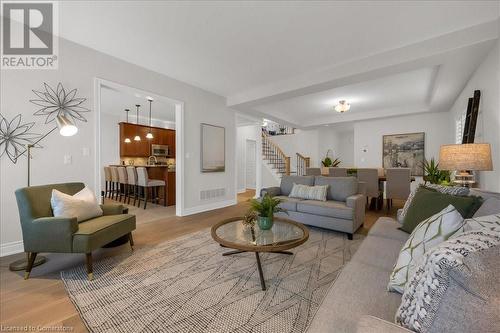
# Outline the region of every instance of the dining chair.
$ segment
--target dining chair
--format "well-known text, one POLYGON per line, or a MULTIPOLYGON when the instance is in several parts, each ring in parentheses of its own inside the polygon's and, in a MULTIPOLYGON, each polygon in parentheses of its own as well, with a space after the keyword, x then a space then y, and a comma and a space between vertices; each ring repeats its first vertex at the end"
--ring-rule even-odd
POLYGON ((110 167, 111 173, 111 194, 110 198, 113 200, 117 200, 118 199, 119 189, 119 179, 118 168, 114 166, 112 166, 110 167))
POLYGON ((321 174, 321 168, 317 168, 309 167, 307 168, 306 169, 306 176, 320 176, 321 174))
POLYGON ((406 200, 410 194, 411 178, 411 170, 408 168, 387 168, 386 171, 386 192, 387 210, 389 211, 392 205, 392 199, 397 199, 406 200))
MULTIPOLYGON (((135 170, 137 170, 137 177, 138 175, 137 183, 138 187, 142 188, 143 192, 144 205, 144 209, 146 209, 147 202, 148 198, 148 191, 151 190, 153 198, 152 199, 158 203, 158 197, 157 193, 158 187, 163 187, 164 191, 164 196, 163 200, 164 202, 164 206, 167 206, 167 197, 166 184, 164 180, 150 180, 148 177, 148 173, 146 167, 139 167, 135 170)), ((138 199, 139 201, 138 206, 140 207, 141 202, 141 198, 139 195, 138 199)))
POLYGON ((137 177, 137 172, 135 167, 133 166, 127 166, 126 168, 128 179, 129 189, 129 193, 128 204, 130 204, 130 195, 132 192, 133 198, 133 205, 135 206, 137 198, 138 198, 137 177))
POLYGON ((332 177, 346 177, 348 176, 347 172, 347 168, 331 167, 329 169, 329 176, 332 177))
POLYGON ((366 185, 367 206, 369 201, 369 198, 373 199, 377 199, 380 195, 379 180, 379 174, 377 168, 361 168, 357 170, 357 175, 358 181, 365 182, 366 185))

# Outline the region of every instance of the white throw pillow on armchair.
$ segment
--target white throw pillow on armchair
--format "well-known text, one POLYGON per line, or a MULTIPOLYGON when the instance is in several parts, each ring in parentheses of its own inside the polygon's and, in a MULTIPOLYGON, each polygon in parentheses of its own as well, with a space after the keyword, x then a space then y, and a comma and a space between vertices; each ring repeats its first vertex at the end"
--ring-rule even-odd
POLYGON ((74 195, 69 195, 54 189, 52 190, 51 205, 54 217, 76 217, 79 223, 103 215, 103 211, 99 205, 94 194, 88 187, 84 187, 83 189, 74 195))

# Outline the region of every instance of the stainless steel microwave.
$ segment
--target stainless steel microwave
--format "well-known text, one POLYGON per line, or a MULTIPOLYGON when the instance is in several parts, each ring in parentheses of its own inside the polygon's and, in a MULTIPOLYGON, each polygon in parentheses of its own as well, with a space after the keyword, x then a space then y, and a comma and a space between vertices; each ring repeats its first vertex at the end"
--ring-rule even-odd
POLYGON ((169 156, 169 146, 167 145, 162 145, 152 144, 151 147, 151 154, 154 156, 161 157, 165 157, 169 156))

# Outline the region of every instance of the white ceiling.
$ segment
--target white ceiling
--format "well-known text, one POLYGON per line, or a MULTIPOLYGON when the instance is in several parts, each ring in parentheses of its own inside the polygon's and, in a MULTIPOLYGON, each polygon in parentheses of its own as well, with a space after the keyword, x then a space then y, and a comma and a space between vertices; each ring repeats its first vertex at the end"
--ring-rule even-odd
POLYGON ((430 67, 398 74, 378 79, 345 86, 289 99, 256 107, 258 111, 280 118, 286 117, 288 121, 297 124, 309 123, 311 119, 320 120, 329 117, 341 118, 346 115, 334 111, 334 107, 341 100, 347 100, 351 105, 350 114, 359 114, 368 111, 401 108, 422 109, 426 108, 431 93, 430 89, 438 68, 430 67))
POLYGON ((228 105, 239 111, 258 117, 266 117, 300 127, 307 127, 339 122, 417 112, 433 112, 447 110, 470 76, 498 38, 499 1, 493 1, 255 1, 98 1, 64 1, 60 9, 60 34, 67 39, 227 97, 228 105), (352 96, 352 112, 343 118, 327 114, 323 102, 336 99, 340 96, 352 96))
MULTIPOLYGON (((102 85, 101 94, 101 112, 106 114, 117 115, 123 120, 127 119, 125 109, 129 109, 129 121, 136 122, 136 104, 141 105, 139 109, 139 123, 147 125, 149 122, 149 103, 147 99, 148 96, 138 93, 132 94, 128 92, 118 90, 112 87, 102 85)), ((175 122, 175 105, 158 98, 154 98, 152 104, 152 119, 169 122, 175 122)))

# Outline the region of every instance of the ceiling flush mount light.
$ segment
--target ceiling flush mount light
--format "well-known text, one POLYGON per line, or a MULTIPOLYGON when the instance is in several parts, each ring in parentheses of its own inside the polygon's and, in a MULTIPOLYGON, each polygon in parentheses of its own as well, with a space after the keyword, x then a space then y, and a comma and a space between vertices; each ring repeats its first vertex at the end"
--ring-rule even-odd
POLYGON ((152 110, 151 112, 153 99, 152 97, 147 97, 147 99, 149 102, 149 131, 146 136, 147 139, 153 139, 153 136, 151 128, 152 123, 152 110))
MULTIPOLYGON (((138 126, 139 122, 139 111, 140 105, 138 104, 134 106, 136 106, 136 123, 138 126)), ((137 135, 134 137, 134 141, 141 141, 141 139, 139 135, 137 135)))
MULTIPOLYGON (((129 119, 128 114, 130 110, 129 109, 125 109, 126 115, 126 123, 129 123, 129 119)), ((131 142, 130 138, 126 137, 124 140, 125 143, 129 143, 131 142)))
POLYGON ((335 107, 335 111, 340 112, 338 113, 343 113, 349 110, 350 108, 350 104, 345 101, 346 100, 341 100, 335 107))

